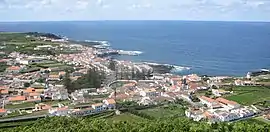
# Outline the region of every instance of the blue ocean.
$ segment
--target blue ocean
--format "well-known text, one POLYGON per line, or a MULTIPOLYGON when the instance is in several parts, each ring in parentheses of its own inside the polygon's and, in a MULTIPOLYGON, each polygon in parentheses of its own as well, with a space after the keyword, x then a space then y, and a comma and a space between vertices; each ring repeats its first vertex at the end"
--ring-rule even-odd
POLYGON ((180 74, 194 73, 212 75, 222 75, 243 76, 249 71, 255 71, 264 68, 270 68, 270 23, 258 22, 216 22, 182 21, 73 21, 67 22, 4 22, 0 23, 0 31, 17 32, 28 32, 32 31, 43 32, 48 32, 66 36, 71 39, 78 40, 102 40, 109 41, 112 48, 118 49, 142 51, 144 53, 137 56, 121 56, 119 59, 167 64, 177 65, 178 66, 188 67, 191 69, 177 72, 180 74))

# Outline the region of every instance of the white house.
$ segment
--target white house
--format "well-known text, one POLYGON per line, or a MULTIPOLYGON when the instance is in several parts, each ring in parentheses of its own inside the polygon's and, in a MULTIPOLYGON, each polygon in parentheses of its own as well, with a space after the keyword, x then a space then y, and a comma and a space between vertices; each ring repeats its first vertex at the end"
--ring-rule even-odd
POLYGON ((201 77, 199 77, 199 76, 195 74, 191 74, 191 75, 186 76, 186 79, 190 81, 196 82, 201 81, 201 77))
POLYGON ((29 60, 25 59, 26 60, 19 60, 19 63, 24 65, 28 65, 29 64, 29 60))
POLYGON ((52 100, 67 100, 68 98, 68 94, 67 89, 62 88, 58 88, 52 95, 52 100))
POLYGON ((86 108, 88 109, 79 110, 75 110, 70 114, 77 116, 85 116, 90 115, 95 113, 95 110, 92 108, 86 108))
POLYGON ((238 108, 240 109, 235 109, 231 110, 231 113, 236 113, 242 118, 253 116, 255 113, 254 111, 246 108, 238 108))
POLYGON ((211 98, 209 98, 205 96, 201 96, 200 98, 199 96, 199 100, 200 100, 202 104, 206 104, 207 106, 208 107, 212 109, 214 108, 218 108, 221 107, 219 103, 215 100, 211 98))
POLYGON ((243 86, 244 84, 244 82, 243 81, 238 79, 239 80, 235 80, 235 85, 238 86, 243 86))
POLYGON ((226 111, 215 111, 214 113, 217 118, 218 116, 219 121, 223 121, 221 122, 228 121, 232 121, 240 118, 239 117, 236 113, 230 113, 226 111))
POLYGON ((70 110, 69 111, 68 107, 63 107, 59 108, 53 108, 49 109, 49 113, 54 116, 67 116, 68 115, 70 110))
POLYGON ((148 105, 153 104, 153 101, 148 97, 142 97, 140 101, 137 103, 140 105, 148 105))
POLYGON ((50 88, 45 90, 44 93, 45 97, 51 98, 53 100, 65 100, 69 99, 68 96, 68 94, 67 89, 54 87, 55 88, 50 88))
POLYGON ((95 109, 95 112, 101 112, 107 109, 106 105, 105 107, 103 103, 98 103, 96 104, 92 104, 92 108, 95 109))
POLYGON ((105 99, 107 100, 103 100, 103 102, 106 106, 108 109, 115 109, 116 105, 116 103, 114 99, 105 99))
POLYGON ((4 109, 0 109, 0 116, 3 116, 7 114, 7 110, 4 109))
POLYGON ((48 80, 51 81, 60 81, 61 79, 60 80, 61 76, 59 75, 55 75, 51 74, 50 76, 49 74, 48 80))
POLYGON ((226 91, 221 89, 212 89, 212 92, 214 95, 219 97, 226 94, 230 94, 230 91, 226 91))
POLYGON ((235 114, 231 113, 225 113, 218 115, 218 116, 221 122, 222 120, 223 122, 226 121, 231 121, 236 119, 239 117, 235 114))
POLYGON ((145 89, 141 91, 140 90, 140 95, 144 97, 147 97, 145 96, 150 97, 156 97, 157 95, 157 91, 153 88, 149 89, 145 89))
POLYGON ((189 118, 191 118, 195 121, 199 121, 204 118, 203 111, 198 109, 190 109, 185 111, 185 115, 189 118))
POLYGON ((68 94, 69 93, 65 92, 58 91, 52 94, 52 100, 67 100, 68 98, 68 94))

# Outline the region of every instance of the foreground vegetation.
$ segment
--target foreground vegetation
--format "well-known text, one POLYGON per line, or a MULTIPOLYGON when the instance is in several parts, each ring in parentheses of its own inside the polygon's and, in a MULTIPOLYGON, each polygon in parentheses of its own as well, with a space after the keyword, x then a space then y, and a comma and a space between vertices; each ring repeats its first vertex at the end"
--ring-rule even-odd
POLYGON ((49 131, 76 132, 85 132, 89 131, 94 132, 102 132, 106 131, 119 132, 139 131, 143 132, 154 131, 168 132, 175 131, 192 131, 209 132, 217 131, 224 132, 240 132, 244 131, 249 132, 268 132, 270 129, 270 125, 265 122, 256 119, 252 119, 231 123, 220 123, 210 124, 204 121, 199 122, 195 122, 185 117, 183 117, 184 109, 181 105, 175 104, 168 104, 170 105, 159 106, 138 110, 135 108, 131 108, 126 110, 119 115, 115 115, 113 111, 104 112, 96 115, 92 115, 85 117, 49 117, 35 121, 25 121, 9 123, 2 123, 0 126, 0 131, 11 132, 18 132, 22 131, 27 132, 45 132, 49 131))
MULTIPOLYGON (((219 131, 238 132, 242 131, 255 132, 266 132, 270 130, 270 125, 252 124, 244 122, 239 122, 230 124, 224 123, 213 124, 211 125, 205 122, 194 122, 186 118, 171 118, 159 120, 159 119, 150 120, 130 121, 119 121, 115 121, 103 119, 83 118, 56 117, 52 118, 48 118, 42 119, 31 125, 27 126, 23 126, 15 128, 9 129, 0 129, 0 131, 15 132, 25 131, 26 132, 42 132, 59 131, 66 132, 64 131, 73 132, 87 132, 85 131, 100 132, 108 131, 115 132, 125 132, 132 131, 136 132, 139 131, 143 132, 156 131, 166 132, 177 131, 197 131, 208 132, 219 131)), ((117 118, 113 118, 113 120, 117 120, 117 118)))

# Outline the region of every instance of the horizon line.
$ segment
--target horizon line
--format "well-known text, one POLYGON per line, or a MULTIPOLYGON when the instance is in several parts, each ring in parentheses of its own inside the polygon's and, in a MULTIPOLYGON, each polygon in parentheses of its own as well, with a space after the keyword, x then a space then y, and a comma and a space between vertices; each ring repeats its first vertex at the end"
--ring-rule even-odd
POLYGON ((167 20, 160 20, 156 19, 156 20, 155 19, 151 20, 152 19, 146 20, 135 20, 137 19, 131 20, 126 20, 122 19, 124 20, 118 19, 120 20, 115 19, 115 20, 114 19, 110 20, 109 19, 107 20, 33 20, 35 21, 29 20, 23 20, 7 21, 0 21, 0 23, 19 23, 36 22, 98 22, 111 21, 178 21, 195 22, 254 22, 269 23, 270 21, 269 19, 269 21, 257 20, 172 20, 174 19, 170 20, 169 19, 167 20))

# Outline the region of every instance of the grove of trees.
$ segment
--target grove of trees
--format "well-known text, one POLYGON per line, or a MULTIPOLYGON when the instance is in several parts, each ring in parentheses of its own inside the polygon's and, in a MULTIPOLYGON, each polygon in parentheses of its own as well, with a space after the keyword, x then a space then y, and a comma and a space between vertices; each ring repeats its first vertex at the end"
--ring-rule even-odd
POLYGON ((104 72, 99 70, 95 68, 90 68, 87 73, 87 74, 81 77, 74 81, 73 82, 70 78, 70 75, 68 71, 67 70, 66 74, 63 79, 63 83, 68 91, 69 93, 79 89, 88 88, 100 88, 105 77, 105 73, 104 72))
POLYGON ((8 66, 5 62, 0 62, 0 72, 4 72, 8 66))

